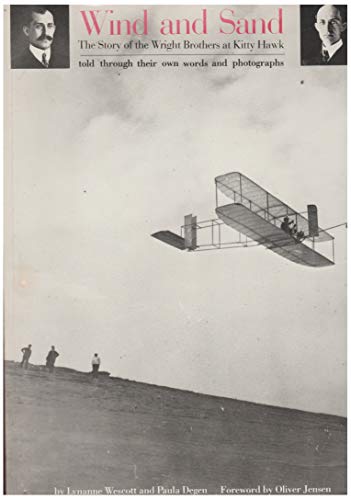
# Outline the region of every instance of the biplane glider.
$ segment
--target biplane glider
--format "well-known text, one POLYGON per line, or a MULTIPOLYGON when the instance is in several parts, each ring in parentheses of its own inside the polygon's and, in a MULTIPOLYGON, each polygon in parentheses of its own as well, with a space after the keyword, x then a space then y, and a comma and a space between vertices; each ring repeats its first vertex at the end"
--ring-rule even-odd
POLYGON ((216 212, 217 218, 199 222, 196 217, 191 214, 185 216, 180 235, 167 230, 154 233, 153 237, 181 250, 195 251, 254 246, 260 245, 293 262, 312 267, 322 267, 334 265, 334 237, 329 233, 318 226, 318 214, 316 205, 307 205, 307 212, 297 212, 244 175, 238 172, 232 172, 215 177, 216 193, 216 212), (229 227, 237 233, 237 240, 228 242, 222 240, 223 225, 229 227), (199 230, 207 229, 210 233, 209 240, 205 243, 199 242, 199 230), (218 198, 223 195, 230 199, 232 203, 220 205, 218 198), (324 255, 326 249, 320 247, 327 243, 331 256, 324 255))

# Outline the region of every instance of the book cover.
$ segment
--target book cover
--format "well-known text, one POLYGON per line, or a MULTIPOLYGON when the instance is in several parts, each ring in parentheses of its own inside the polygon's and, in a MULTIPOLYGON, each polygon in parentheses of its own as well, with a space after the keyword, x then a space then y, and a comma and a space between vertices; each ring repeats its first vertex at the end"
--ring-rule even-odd
POLYGON ((344 5, 99 5, 14 5, 4 7, 5 41, 5 336, 4 375, 5 401, 5 494, 115 495, 168 494, 346 494, 346 155, 347 11, 344 5))

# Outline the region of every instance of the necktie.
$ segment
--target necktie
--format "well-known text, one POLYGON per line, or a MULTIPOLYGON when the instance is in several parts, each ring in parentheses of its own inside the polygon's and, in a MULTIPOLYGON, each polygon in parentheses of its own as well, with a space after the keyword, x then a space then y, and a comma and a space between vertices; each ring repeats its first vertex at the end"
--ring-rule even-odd
POLYGON ((327 63, 329 59, 329 54, 327 50, 323 49, 322 50, 322 59, 323 63, 327 63))
POLYGON ((49 67, 49 62, 48 64, 46 53, 43 53, 42 58, 42 62, 44 67, 47 68, 49 67))

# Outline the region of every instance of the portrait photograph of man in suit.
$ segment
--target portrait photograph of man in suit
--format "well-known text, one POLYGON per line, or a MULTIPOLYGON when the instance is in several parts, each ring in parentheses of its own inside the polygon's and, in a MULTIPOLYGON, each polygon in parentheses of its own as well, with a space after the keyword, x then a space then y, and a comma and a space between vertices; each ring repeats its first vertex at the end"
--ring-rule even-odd
POLYGON ((346 32, 347 24, 346 18, 347 14, 347 7, 344 5, 319 5, 315 6, 300 6, 301 20, 301 65, 347 65, 347 36, 346 32))
POLYGON ((69 6, 30 6, 16 5, 11 7, 11 68, 16 69, 52 69, 69 68, 70 64, 69 51, 69 6))

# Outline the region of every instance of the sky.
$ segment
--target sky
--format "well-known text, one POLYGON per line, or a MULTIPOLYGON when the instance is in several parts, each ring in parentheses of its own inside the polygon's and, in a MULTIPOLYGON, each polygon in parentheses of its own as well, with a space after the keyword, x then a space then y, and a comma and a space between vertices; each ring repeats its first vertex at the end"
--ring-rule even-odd
MULTIPOLYGON (((115 376, 166 386, 261 403, 345 416, 346 410, 346 229, 336 228, 335 267, 315 269, 295 264, 261 247, 207 252, 181 252, 150 237, 161 228, 179 232, 185 213, 195 213, 200 221, 215 217, 215 176, 238 170, 300 212, 310 203, 318 205, 320 226, 329 227, 346 221, 346 67, 302 67, 299 63, 299 7, 284 7, 286 67, 270 69, 196 69, 174 68, 84 69, 76 67, 79 54, 76 40, 85 37, 77 6, 71 12, 71 69, 46 71, 7 71, 9 125, 6 172, 5 358, 21 360, 20 348, 33 344, 32 363, 43 364, 52 344, 60 354, 57 364, 89 372, 93 353, 98 352, 102 360, 102 368, 115 376)), ((239 7, 243 15, 271 15, 272 7, 239 7)), ((150 7, 155 19, 169 16, 169 7, 150 7)), ((198 8, 172 8, 172 14, 198 15, 198 8)), ((141 7, 128 7, 122 14, 138 15, 141 7)), ((218 41, 218 36, 210 34, 205 40, 218 41)), ((161 38, 153 30, 149 38, 161 38)))

